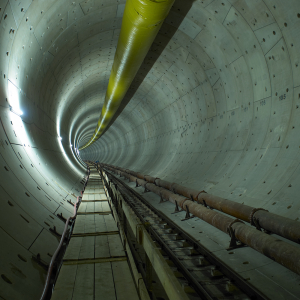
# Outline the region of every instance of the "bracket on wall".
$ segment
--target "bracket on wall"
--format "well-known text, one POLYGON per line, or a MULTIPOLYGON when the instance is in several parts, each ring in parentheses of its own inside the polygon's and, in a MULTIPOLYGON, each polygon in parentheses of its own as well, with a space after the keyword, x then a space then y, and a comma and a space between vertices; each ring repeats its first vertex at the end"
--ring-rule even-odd
POLYGON ((49 265, 48 265, 43 262, 42 263, 41 257, 39 252, 36 256, 34 255, 32 255, 32 260, 34 261, 42 267, 47 271, 48 271, 49 265))
POLYGON ((186 211, 186 215, 184 219, 180 220, 183 221, 196 217, 190 214, 188 206, 186 205, 185 207, 186 211))
POLYGON ((56 226, 53 226, 53 228, 49 228, 49 231, 58 237, 61 237, 61 233, 60 235, 56 230, 56 226))
POLYGON ((70 200, 68 200, 66 201, 74 207, 75 204, 70 200))
MULTIPOLYGON (((68 220, 64 217, 62 213, 61 214, 57 214, 58 218, 64 222, 65 224, 66 222, 68 220)), ((70 220, 68 225, 71 225, 71 221, 70 220)))
POLYGON ((183 211, 183 209, 179 209, 179 207, 177 202, 175 199, 175 211, 171 214, 173 214, 183 211))
POLYGON ((241 242, 237 239, 236 240, 234 229, 232 227, 233 224, 238 222, 245 223, 237 219, 236 219, 230 223, 227 229, 227 230, 229 234, 231 239, 230 241, 229 248, 226 249, 227 251, 239 248, 246 246, 246 245, 241 242))
POLYGON ((158 203, 168 202, 168 200, 163 199, 163 197, 161 193, 160 194, 160 202, 158 203))

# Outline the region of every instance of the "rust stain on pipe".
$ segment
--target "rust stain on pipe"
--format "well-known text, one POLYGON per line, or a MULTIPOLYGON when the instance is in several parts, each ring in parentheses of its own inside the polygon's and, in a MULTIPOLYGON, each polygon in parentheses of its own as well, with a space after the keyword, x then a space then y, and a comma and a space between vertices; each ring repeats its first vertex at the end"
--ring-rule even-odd
POLYGON ((259 210, 253 207, 239 203, 200 191, 188 188, 181 185, 149 176, 144 176, 140 173, 112 166, 109 166, 117 169, 121 169, 125 172, 130 172, 132 175, 150 182, 169 190, 182 195, 187 198, 191 198, 201 204, 203 204, 237 218, 250 223, 251 225, 255 225, 258 229, 261 228, 286 238, 297 243, 300 243, 300 223, 296 221, 271 213, 265 210, 259 210))
MULTIPOLYGON (((215 227, 229 235, 233 233, 236 239, 275 261, 294 272, 300 275, 300 249, 283 241, 260 231, 252 227, 230 217, 222 214, 214 210, 209 209, 202 205, 199 205, 200 199, 205 200, 207 205, 212 206, 212 199, 216 200, 216 207, 223 209, 224 201, 233 202, 222 198, 209 195, 208 198, 206 193, 201 193, 196 202, 187 199, 187 195, 192 191, 190 195, 194 196, 197 191, 185 188, 181 190, 181 186, 158 179, 151 183, 143 179, 138 178, 125 172, 119 171, 112 167, 107 165, 107 169, 126 177, 153 192, 174 204, 175 200, 181 208, 186 211, 187 207, 190 213, 215 227), (183 196, 174 193, 168 190, 172 188, 177 192, 182 192, 183 196)), ((293 227, 294 221, 291 221, 284 224, 291 224, 291 233, 289 227, 276 222, 282 218, 286 222, 286 218, 275 215, 262 210, 255 211, 255 216, 260 220, 260 224, 264 223, 265 218, 269 218, 266 222, 266 224, 274 223, 272 229, 277 226, 279 231, 283 233, 292 235, 296 227, 293 227)), ((240 216, 246 216, 250 211, 249 218, 253 212, 253 207, 245 206, 246 208, 240 212, 240 216)), ((241 204, 235 206, 229 206, 231 212, 235 211, 241 204)))

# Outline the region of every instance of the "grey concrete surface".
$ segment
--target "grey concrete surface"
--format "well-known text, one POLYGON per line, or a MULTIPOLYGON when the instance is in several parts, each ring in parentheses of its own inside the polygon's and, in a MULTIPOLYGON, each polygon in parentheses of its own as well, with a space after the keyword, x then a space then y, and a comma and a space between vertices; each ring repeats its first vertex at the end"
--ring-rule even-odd
MULTIPOLYGON (((300 93, 300 2, 295 0, 176 0, 168 16, 125 98, 127 105, 101 139, 78 155, 76 148, 88 141, 94 130, 104 98, 120 30, 125 0, 0 0, 0 168, 1 172, 0 191, 0 234, 1 238, 0 299, 38 299, 42 289, 45 272, 41 267, 31 262, 31 256, 40 253, 43 262, 48 264, 58 241, 50 232, 49 227, 56 226, 59 233, 65 224, 55 215, 61 212, 66 218, 74 212, 67 200, 74 202, 82 187, 82 180, 86 174, 81 159, 97 160, 128 168, 196 188, 236 201, 265 209, 296 220, 300 217, 299 185, 300 169, 299 163, 300 93), (26 258, 26 262, 21 260, 18 255, 26 258)), ((266 265, 260 272, 270 281, 272 271, 266 265)), ((281 277, 286 281, 287 274, 283 272, 281 277)))

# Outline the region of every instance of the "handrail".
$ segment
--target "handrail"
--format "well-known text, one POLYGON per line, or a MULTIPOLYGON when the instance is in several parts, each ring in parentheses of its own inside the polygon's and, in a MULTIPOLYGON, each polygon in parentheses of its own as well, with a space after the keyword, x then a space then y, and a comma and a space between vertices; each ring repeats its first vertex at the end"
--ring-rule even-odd
POLYGON ((53 255, 48 269, 47 276, 43 292, 41 297, 40 300, 45 300, 46 295, 49 288, 50 282, 51 277, 54 266, 55 260, 63 244, 65 237, 67 233, 68 225, 70 220, 74 220, 76 218, 77 212, 77 205, 79 202, 80 196, 78 196, 77 199, 76 203, 74 205, 74 215, 68 218, 65 224, 64 230, 62 234, 60 242, 54 254, 53 255))

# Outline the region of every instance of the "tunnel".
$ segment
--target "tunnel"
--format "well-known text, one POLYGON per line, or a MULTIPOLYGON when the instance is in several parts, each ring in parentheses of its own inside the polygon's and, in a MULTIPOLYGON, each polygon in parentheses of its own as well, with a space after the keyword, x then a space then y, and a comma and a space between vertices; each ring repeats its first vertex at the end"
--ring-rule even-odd
MULTIPOLYGON (((296 222, 300 219, 300 159, 300 1, 293 0, 175 0, 116 113, 101 137, 87 148, 80 150, 92 137, 102 109, 119 38, 126 0, 0 0, 0 117, 1 159, 0 260, 0 299, 7 300, 40 300, 46 279, 48 266, 57 247, 67 218, 73 215, 74 205, 88 181, 87 161, 91 166, 101 167, 101 178, 109 178, 107 166, 114 166, 118 170, 128 170, 174 183, 240 204, 258 208, 296 222)), ((159 197, 122 178, 122 182, 128 184, 161 212, 165 213, 186 232, 193 236, 207 249, 267 299, 300 299, 300 275, 247 246, 228 251, 230 237, 206 222, 196 218, 182 222, 171 214, 175 203, 165 202, 159 205, 159 197)), ((296 243, 272 233, 268 234, 299 249, 300 235, 296 243)), ((250 297, 229 299, 259 299, 250 297)))

